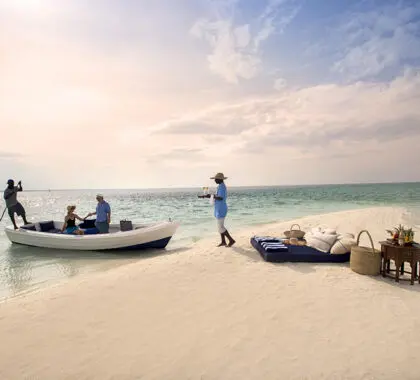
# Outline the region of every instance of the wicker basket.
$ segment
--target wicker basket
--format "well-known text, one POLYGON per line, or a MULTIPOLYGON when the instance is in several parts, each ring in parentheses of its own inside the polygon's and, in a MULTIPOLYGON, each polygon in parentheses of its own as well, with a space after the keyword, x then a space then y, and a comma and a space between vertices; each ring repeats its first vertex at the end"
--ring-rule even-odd
POLYGON ((301 231, 300 226, 297 224, 293 224, 288 231, 284 231, 284 235, 288 238, 294 238, 301 239, 304 237, 305 233, 304 231, 301 231), (296 226, 300 229, 293 229, 294 226, 296 226))
POLYGON ((355 272, 364 275, 379 275, 381 266, 381 251, 374 248, 373 240, 371 236, 367 230, 363 230, 358 234, 357 241, 357 245, 351 248, 350 264, 350 268, 355 272), (365 247, 359 246, 360 237, 363 232, 367 233, 372 247, 365 247))

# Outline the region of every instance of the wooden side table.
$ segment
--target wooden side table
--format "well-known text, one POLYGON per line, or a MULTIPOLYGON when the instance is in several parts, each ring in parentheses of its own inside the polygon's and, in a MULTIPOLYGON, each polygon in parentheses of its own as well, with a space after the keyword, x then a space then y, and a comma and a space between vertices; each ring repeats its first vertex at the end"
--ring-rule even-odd
POLYGON ((401 246, 392 244, 386 241, 380 242, 383 259, 381 267, 381 270, 383 277, 389 276, 390 270, 389 266, 390 260, 394 260, 396 269, 395 272, 395 281, 398 282, 400 281, 400 269, 402 274, 404 274, 403 264, 406 262, 410 263, 411 268, 411 272, 406 272, 411 275, 410 282, 412 286, 417 276, 417 266, 420 261, 420 246, 414 243, 412 246, 401 246))

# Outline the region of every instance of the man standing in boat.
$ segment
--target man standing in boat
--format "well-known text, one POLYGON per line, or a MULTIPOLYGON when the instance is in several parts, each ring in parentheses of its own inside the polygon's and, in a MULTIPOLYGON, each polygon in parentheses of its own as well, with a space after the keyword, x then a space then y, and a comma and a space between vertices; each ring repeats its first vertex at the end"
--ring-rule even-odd
POLYGON ((7 187, 4 192, 4 197, 8 211, 9 216, 13 224, 15 229, 18 229, 15 220, 14 214, 16 213, 17 215, 22 217, 24 224, 28 224, 26 217, 26 213, 24 208, 21 203, 17 201, 17 193, 23 191, 22 185, 20 180, 17 187, 16 185, 15 187, 14 180, 10 179, 7 182, 7 187))
MULTIPOLYGON (((228 209, 226 201, 227 195, 227 189, 224 180, 228 178, 222 173, 217 173, 215 176, 210 178, 215 180, 216 184, 218 184, 217 190, 215 195, 213 195, 214 201, 214 215, 217 221, 218 229, 221 236, 221 243, 217 246, 226 246, 231 247, 235 244, 235 240, 231 236, 227 230, 224 225, 225 218, 227 214, 228 209), (230 243, 226 243, 226 239, 227 237, 230 243)), ((209 198, 212 196, 209 194, 197 196, 200 198, 209 198)))
POLYGON ((90 216, 96 215, 96 220, 95 225, 99 232, 100 233, 109 233, 109 227, 111 219, 111 210, 110 206, 104 199, 103 194, 97 194, 96 199, 98 202, 96 209, 96 212, 88 214, 85 219, 90 216))

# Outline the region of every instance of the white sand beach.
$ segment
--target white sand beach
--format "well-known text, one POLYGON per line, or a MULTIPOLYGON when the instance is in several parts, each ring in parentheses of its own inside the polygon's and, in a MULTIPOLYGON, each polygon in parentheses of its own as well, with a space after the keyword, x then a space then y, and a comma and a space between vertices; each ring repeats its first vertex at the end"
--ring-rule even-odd
MULTIPOLYGON (((191 248, 176 250, 105 272, 92 274, 21 297, 10 299, 0 305, 0 379, 79 379, 192 379, 213 380, 266 379, 419 379, 420 325, 420 285, 397 284, 390 279, 362 276, 351 271, 348 264, 273 264, 264 262, 248 241, 253 234, 280 236, 290 226, 289 222, 256 227, 246 231, 231 231, 238 243, 232 248, 213 247, 219 241, 216 232, 213 240, 200 241, 191 248)), ((385 239, 385 230, 399 223, 406 223, 410 216, 404 209, 387 207, 350 211, 307 217, 295 221, 305 230, 318 224, 357 234, 361 229, 369 229, 375 242, 385 239)), ((367 245, 368 239, 364 236, 361 245, 367 245)))

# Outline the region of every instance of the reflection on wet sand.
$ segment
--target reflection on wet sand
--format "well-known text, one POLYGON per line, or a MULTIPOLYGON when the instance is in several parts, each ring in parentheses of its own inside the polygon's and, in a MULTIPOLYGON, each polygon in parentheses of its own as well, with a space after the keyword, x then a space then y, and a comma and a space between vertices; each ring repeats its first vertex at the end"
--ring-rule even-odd
POLYGON ((5 260, 7 270, 5 270, 3 279, 5 291, 0 291, 0 299, 10 296, 15 296, 32 290, 36 290, 42 284, 76 276, 96 271, 105 271, 119 266, 154 257, 158 255, 175 253, 184 249, 163 250, 155 250, 145 251, 141 254, 130 251, 125 252, 113 253, 86 251, 62 251, 51 249, 43 249, 35 247, 29 247, 17 244, 13 244, 6 248, 4 262, 5 260))

